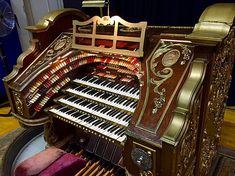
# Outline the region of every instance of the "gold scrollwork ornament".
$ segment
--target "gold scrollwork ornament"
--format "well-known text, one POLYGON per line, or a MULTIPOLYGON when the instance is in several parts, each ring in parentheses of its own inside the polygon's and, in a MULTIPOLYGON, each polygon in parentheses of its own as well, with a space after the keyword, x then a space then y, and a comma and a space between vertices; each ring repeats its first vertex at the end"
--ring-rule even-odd
POLYGON ((161 78, 160 80, 157 80, 153 78, 151 78, 151 83, 155 85, 154 92, 155 94, 156 92, 157 96, 158 97, 154 98, 154 103, 155 105, 152 111, 153 114, 156 114, 159 108, 160 109, 166 101, 165 96, 166 89, 164 88, 163 87, 160 91, 159 88, 167 79, 168 79, 173 75, 173 71, 172 68, 168 68, 168 67, 165 68, 160 71, 155 72, 155 68, 157 67, 158 63, 158 62, 154 64, 153 63, 151 69, 153 73, 154 73, 156 77, 161 78))
POLYGON ((163 105, 166 101, 166 99, 165 95, 166 89, 164 88, 163 87, 160 91, 160 86, 168 79, 173 75, 173 69, 171 68, 170 67, 177 63, 182 53, 183 56, 182 60, 179 64, 183 65, 190 59, 191 55, 191 51, 188 47, 187 45, 179 43, 180 44, 175 44, 171 42, 166 42, 162 41, 161 45, 154 53, 150 63, 150 68, 152 72, 157 78, 158 79, 151 78, 151 83, 155 85, 154 92, 154 94, 155 92, 157 97, 155 98, 154 99, 154 108, 153 108, 151 113, 156 114, 159 109, 163 107, 163 105), (165 54, 162 59, 162 65, 166 67, 159 71, 157 71, 157 67, 159 62, 156 62, 156 59, 163 54, 165 54), (175 47, 179 47, 183 50, 181 54, 179 50, 177 49, 172 48, 175 47))
POLYGON ((23 104, 20 98, 19 94, 15 93, 14 94, 15 99, 15 103, 17 110, 17 112, 21 115, 23 115, 23 104))
POLYGON ((179 50, 175 49, 169 51, 163 56, 162 60, 162 64, 167 67, 169 67, 173 65, 177 62, 180 57, 180 55, 181 55, 179 50))

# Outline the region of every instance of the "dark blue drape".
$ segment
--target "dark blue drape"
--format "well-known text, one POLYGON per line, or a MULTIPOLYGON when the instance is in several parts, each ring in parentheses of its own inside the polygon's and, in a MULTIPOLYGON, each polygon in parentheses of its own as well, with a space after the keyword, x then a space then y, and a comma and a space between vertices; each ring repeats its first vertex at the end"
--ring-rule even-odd
MULTIPOLYGON (((148 21, 148 25, 162 25, 193 26, 198 20, 201 14, 206 7, 215 3, 235 3, 235 0, 209 0, 205 1, 201 0, 166 0, 162 1, 156 0, 110 0, 110 16, 116 15, 120 16, 126 20, 133 22, 144 21, 148 21)), ((87 13, 91 16, 95 15, 99 15, 99 10, 96 8, 81 8, 82 0, 64 0, 64 7, 73 7, 81 9, 87 13)), ((104 15, 107 13, 104 9, 104 15)))
MULTIPOLYGON (((4 62, 3 59, 0 59, 0 104, 7 100, 5 90, 2 79, 8 74, 12 71, 13 65, 15 65, 18 57, 22 52, 21 47, 19 40, 18 34, 16 28, 14 28, 14 30, 8 35, 4 37, 0 37, 0 43, 1 55, 2 53, 5 57, 4 62)), ((10 3, 10 0, 5 0, 9 3, 10 3)))

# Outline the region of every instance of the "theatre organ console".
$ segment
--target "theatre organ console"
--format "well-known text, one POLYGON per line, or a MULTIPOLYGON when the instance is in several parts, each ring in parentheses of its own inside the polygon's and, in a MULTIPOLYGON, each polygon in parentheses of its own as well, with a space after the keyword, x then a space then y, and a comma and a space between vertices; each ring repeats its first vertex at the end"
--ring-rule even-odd
POLYGON ((230 82, 235 50, 234 28, 235 4, 215 4, 204 11, 194 28, 188 27, 147 26, 147 22, 130 23, 118 17, 96 17, 90 18, 81 11, 73 9, 67 9, 55 11, 46 16, 35 26, 27 27, 32 34, 31 47, 20 56, 11 74, 4 78, 4 82, 12 110, 13 115, 18 119, 22 126, 35 126, 44 124, 45 128, 44 135, 48 145, 54 145, 81 156, 87 161, 86 166, 76 175, 159 175, 163 176, 172 175, 207 175, 218 147, 223 116, 228 90, 230 82))

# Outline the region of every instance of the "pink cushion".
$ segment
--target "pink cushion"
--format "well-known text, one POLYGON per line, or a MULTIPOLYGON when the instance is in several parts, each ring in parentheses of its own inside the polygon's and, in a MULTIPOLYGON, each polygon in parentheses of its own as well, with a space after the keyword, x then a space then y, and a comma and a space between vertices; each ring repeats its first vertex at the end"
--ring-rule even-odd
POLYGON ((66 154, 65 154, 58 159, 47 168, 38 175, 40 176, 74 176, 79 170, 85 166, 85 160, 72 154, 68 153, 66 154))
POLYGON ((50 165, 56 160, 66 153, 62 150, 55 147, 49 147, 43 151, 38 153, 35 155, 24 161, 18 165, 15 171, 15 176, 30 176, 39 174, 39 173, 45 169, 50 165))

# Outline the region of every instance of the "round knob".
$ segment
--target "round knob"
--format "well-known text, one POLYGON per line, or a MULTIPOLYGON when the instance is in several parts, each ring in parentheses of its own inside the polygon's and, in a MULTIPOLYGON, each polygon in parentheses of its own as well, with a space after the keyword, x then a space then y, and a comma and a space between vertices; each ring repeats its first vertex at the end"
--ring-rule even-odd
POLYGON ((133 162, 139 167, 143 170, 148 170, 152 168, 152 161, 151 157, 147 152, 142 149, 138 148, 136 148, 132 150, 131 155, 133 162))
POLYGON ((136 161, 139 166, 141 166, 143 162, 144 157, 143 156, 139 156, 139 159, 138 157, 136 161))

